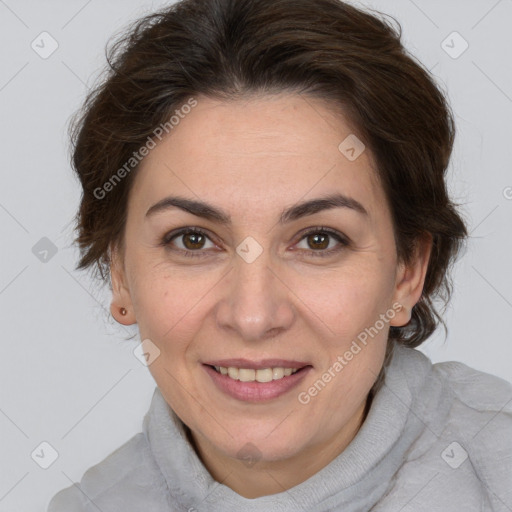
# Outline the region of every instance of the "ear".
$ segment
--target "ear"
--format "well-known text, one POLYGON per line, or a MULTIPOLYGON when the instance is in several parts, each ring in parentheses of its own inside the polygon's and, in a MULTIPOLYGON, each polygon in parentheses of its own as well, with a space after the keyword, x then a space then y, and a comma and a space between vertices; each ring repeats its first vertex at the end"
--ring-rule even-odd
POLYGON ((433 239, 432 235, 428 234, 421 238, 417 242, 415 253, 409 264, 401 263, 397 269, 395 291, 393 297, 393 303, 399 303, 402 307, 390 322, 390 325, 398 327, 406 325, 410 321, 413 307, 419 300, 422 294, 429 261, 432 249, 433 239))
POLYGON ((110 309, 113 318, 119 323, 126 325, 133 325, 136 321, 132 301, 127 282, 123 259, 117 247, 110 246, 110 270, 112 290, 112 297, 110 309), (122 309, 126 310, 126 314, 121 314, 122 309))

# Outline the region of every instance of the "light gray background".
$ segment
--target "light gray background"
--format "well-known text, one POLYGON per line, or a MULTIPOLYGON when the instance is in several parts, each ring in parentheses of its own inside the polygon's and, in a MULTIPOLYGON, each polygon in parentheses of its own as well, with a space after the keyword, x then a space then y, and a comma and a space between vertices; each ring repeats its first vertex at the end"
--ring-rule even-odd
MULTIPOLYGON (((148 371, 132 354, 138 340, 124 341, 124 335, 135 332, 108 320, 109 297, 85 274, 73 271, 79 255, 72 245, 72 221, 81 193, 68 164, 67 123, 104 64, 104 47, 108 38, 130 21, 166 3, 134 0, 49 1, 0 0, 0 67, 1 151, 0 225, 1 229, 0 312, 3 324, 0 399, 0 511, 43 511, 52 495, 80 479, 83 473, 139 431, 155 385, 148 371), (51 444, 60 455, 48 469, 42 469, 30 456, 43 440, 51 444), (30 47, 43 30, 49 32, 60 47, 45 60, 30 47), (43 236, 49 238, 59 251, 44 263, 31 250, 43 236)), ((352 4, 377 8, 396 17, 402 24, 404 45, 433 71, 447 93, 456 116, 458 134, 450 171, 450 187, 455 200, 464 204, 463 211, 469 222, 471 235, 468 251, 455 269, 456 290, 446 317, 450 332, 446 344, 442 329, 420 349, 434 361, 455 360, 512 381, 512 342, 510 332, 512 307, 511 236, 512 204, 512 33, 512 0, 382 0, 352 4), (455 30, 469 43, 469 49, 455 59, 447 54, 441 43, 455 30)), ((445 42, 457 53, 462 41, 453 37, 445 42)))

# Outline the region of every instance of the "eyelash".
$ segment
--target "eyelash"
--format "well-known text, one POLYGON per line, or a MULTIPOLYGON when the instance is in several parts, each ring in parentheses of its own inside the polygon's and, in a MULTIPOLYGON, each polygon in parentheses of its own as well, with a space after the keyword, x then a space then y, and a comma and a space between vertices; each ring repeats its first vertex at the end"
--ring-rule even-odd
MULTIPOLYGON (((311 228, 301 233, 301 237, 297 243, 301 242, 303 239, 312 234, 326 234, 332 237, 339 242, 340 246, 329 250, 300 250, 303 251, 309 252, 312 257, 328 257, 343 250, 343 249, 351 244, 348 240, 338 232, 332 229, 324 227, 314 227, 316 228, 311 228)), ((207 232, 199 228, 186 228, 171 232, 165 235, 159 245, 168 248, 170 247, 172 241, 176 238, 190 234, 198 234, 204 236, 213 242, 207 232)), ((171 249, 172 250, 180 253, 186 257, 196 258, 207 257, 208 255, 202 249, 193 250, 171 249)))

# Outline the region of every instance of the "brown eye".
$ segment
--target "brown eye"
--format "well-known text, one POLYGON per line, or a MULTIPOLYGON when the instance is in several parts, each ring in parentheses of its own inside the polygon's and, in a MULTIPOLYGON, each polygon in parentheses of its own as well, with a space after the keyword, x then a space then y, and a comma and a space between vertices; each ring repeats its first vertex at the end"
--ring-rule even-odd
POLYGON ((182 235, 183 244, 186 248, 191 250, 195 250, 203 248, 205 240, 205 236, 199 233, 189 233, 182 235))
POLYGON ((349 241, 340 233, 329 228, 314 228, 302 234, 303 235, 296 247, 307 256, 326 256, 332 256, 349 246, 349 241))
POLYGON ((307 239, 309 247, 315 250, 326 249, 329 245, 329 237, 331 236, 323 233, 316 233, 318 234, 307 235, 307 239))
POLYGON ((172 251, 179 253, 186 256, 195 256, 193 257, 207 256, 208 252, 206 249, 214 249, 215 245, 207 234, 197 228, 194 229, 188 228, 172 232, 166 235, 161 241, 161 245, 172 251))

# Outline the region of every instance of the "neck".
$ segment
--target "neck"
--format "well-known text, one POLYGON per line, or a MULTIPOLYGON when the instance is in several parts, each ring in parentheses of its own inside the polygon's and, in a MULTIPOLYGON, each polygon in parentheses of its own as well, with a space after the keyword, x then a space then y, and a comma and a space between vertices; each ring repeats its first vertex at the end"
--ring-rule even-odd
POLYGON ((365 420, 372 401, 372 393, 361 404, 356 413, 346 425, 331 438, 326 441, 309 446, 294 456, 286 459, 275 461, 258 460, 254 465, 249 465, 239 459, 229 457, 219 451, 201 435, 190 431, 187 427, 187 435, 198 456, 213 478, 217 481, 229 487, 238 494, 246 498, 251 499, 283 492, 305 481, 315 474, 337 457, 345 449, 355 436, 365 420))

